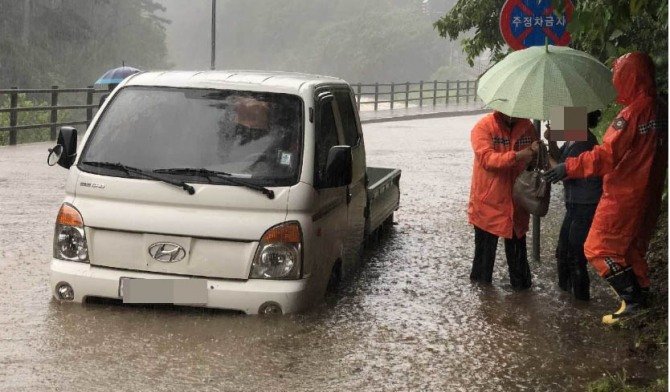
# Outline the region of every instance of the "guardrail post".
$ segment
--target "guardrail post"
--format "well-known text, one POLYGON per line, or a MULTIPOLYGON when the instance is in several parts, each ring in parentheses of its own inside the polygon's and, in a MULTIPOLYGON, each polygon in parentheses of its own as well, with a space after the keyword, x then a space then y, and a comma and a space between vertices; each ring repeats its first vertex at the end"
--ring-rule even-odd
POLYGON ((437 80, 434 81, 433 96, 433 106, 436 106, 437 100, 436 102, 437 96, 437 80))
POLYGON ((52 105, 50 121, 51 123, 50 130, 51 128, 50 135, 50 140, 56 140, 57 136, 57 127, 56 123, 58 122, 58 86, 52 86, 51 101, 51 107, 52 105))
POLYGON ((450 92, 450 82, 448 79, 446 82, 446 91, 445 104, 447 105, 449 104, 450 92))
POLYGON ((391 111, 394 107, 394 103, 395 89, 395 84, 393 81, 391 84, 391 92, 390 107, 391 111))
POLYGON ((476 102, 478 97, 477 95, 478 87, 478 80, 475 80, 474 83, 474 97, 473 102, 476 102))
POLYGON ((470 81, 466 81, 466 102, 469 103, 470 99, 470 81))
POLYGON ((419 106, 422 107, 423 105, 423 98, 424 82, 422 79, 420 82, 419 98, 420 104, 419 106))
POLYGON ((375 82, 374 99, 374 111, 377 111, 378 109, 378 104, 379 90, 379 86, 378 82, 375 82))
MULTIPOLYGON (((16 109, 18 105, 18 92, 14 91, 10 93, 10 109, 16 109)), ((18 114, 16 110, 10 111, 10 127, 16 127, 18 124, 18 114)), ((10 129, 9 134, 9 145, 17 145, 17 129, 10 129)), ((18 87, 12 87, 12 90, 18 90, 18 87)))
POLYGON ((457 104, 461 103, 460 102, 460 95, 461 87, 460 89, 461 81, 459 80, 457 81, 456 96, 457 104))
POLYGON ((358 83, 357 86, 357 92, 356 97, 357 109, 360 111, 361 92, 361 83, 358 83))
POLYGON ((92 120, 93 114, 93 110, 92 106, 93 104, 93 100, 94 86, 88 86, 87 97, 87 105, 89 105, 90 106, 86 109, 86 113, 87 129, 90 124, 92 120))
POLYGON ((405 95, 405 108, 409 107, 408 106, 409 100, 409 93, 410 83, 408 82, 406 82, 405 95))

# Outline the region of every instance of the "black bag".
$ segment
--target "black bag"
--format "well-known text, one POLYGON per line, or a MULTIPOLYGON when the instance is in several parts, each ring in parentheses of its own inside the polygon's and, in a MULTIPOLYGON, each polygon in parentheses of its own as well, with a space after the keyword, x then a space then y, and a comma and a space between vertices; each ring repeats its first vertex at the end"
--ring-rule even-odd
POLYGON ((517 177, 513 186, 513 198, 515 203, 531 214, 540 217, 547 215, 550 199, 551 184, 543 178, 543 172, 549 168, 548 161, 548 153, 544 144, 540 141, 535 167, 527 168, 517 177))

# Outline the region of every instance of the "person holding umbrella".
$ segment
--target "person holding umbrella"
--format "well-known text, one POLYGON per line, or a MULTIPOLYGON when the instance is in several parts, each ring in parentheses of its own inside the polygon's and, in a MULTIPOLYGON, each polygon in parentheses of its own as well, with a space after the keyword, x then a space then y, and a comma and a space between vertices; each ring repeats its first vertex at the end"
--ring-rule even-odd
POLYGON ((101 107, 104 102, 114 89, 119 84, 127 77, 133 74, 140 72, 140 70, 134 67, 126 66, 123 63, 122 67, 118 67, 107 71, 95 82, 95 84, 108 86, 108 92, 101 96, 99 102, 99 107, 101 107))
POLYGON ((625 106, 619 113, 604 135, 603 144, 557 165, 545 173, 546 178, 554 183, 566 178, 584 178, 592 176, 603 176, 603 194, 595 213, 594 219, 584 246, 584 253, 589 263, 614 289, 621 301, 621 307, 616 312, 604 316, 601 322, 611 325, 636 314, 645 305, 650 283, 645 255, 659 216, 667 163, 667 106, 656 96, 655 69, 652 59, 646 53, 632 52, 618 58, 613 65, 613 84, 618 93, 617 101, 625 106))
POLYGON ((469 223, 475 227, 475 252, 470 277, 472 281, 491 283, 497 245, 499 237, 503 237, 511 285, 514 290, 528 289, 531 285, 531 275, 527 258, 526 235, 529 225, 529 213, 513 203, 512 190, 515 179, 533 158, 538 151, 539 147, 534 127, 529 120, 509 116, 501 112, 496 111, 480 119, 471 131, 471 141, 474 152, 474 162, 470 198, 467 212, 469 223))

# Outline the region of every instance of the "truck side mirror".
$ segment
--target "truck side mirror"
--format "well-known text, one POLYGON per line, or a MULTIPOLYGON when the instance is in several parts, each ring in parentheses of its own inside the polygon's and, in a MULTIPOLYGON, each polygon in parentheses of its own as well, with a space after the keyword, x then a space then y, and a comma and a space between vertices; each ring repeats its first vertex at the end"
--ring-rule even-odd
POLYGON ((71 167, 76 158, 77 138, 77 130, 72 127, 61 127, 57 139, 57 145, 50 149, 49 150, 49 154, 47 162, 50 166, 57 164, 67 169, 71 167))
POLYGON ((328 157, 326 165, 324 179, 321 188, 331 188, 344 186, 350 184, 352 180, 352 170, 353 166, 351 148, 350 146, 338 145, 340 146, 333 146, 329 151, 328 157))

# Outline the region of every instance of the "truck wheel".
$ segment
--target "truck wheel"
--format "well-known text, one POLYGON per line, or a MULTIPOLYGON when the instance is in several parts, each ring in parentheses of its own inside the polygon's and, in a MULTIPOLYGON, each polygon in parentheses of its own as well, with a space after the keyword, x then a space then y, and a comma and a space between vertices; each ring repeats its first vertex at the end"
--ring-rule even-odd
POLYGON ((384 221, 382 225, 385 229, 393 225, 394 221, 394 213, 392 212, 384 221))
POLYGON ((327 287, 327 293, 336 293, 338 289, 341 282, 342 276, 342 263, 338 260, 333 266, 328 282, 327 287))

